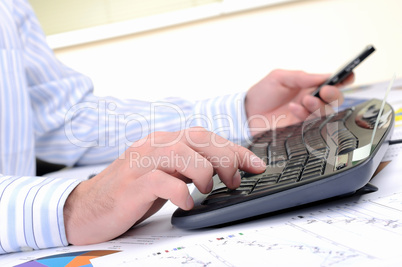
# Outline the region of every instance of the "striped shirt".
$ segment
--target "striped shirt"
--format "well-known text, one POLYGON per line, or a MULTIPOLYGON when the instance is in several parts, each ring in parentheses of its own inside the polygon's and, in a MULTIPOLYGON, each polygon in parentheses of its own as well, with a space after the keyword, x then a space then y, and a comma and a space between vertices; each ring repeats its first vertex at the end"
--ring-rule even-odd
POLYGON ((35 157, 47 161, 72 166, 106 163, 113 161, 133 142, 155 131, 176 131, 192 126, 202 126, 238 143, 248 136, 244 106, 245 93, 237 94, 199 101, 194 103, 176 97, 153 103, 136 100, 121 100, 111 97, 100 98, 93 95, 93 86, 89 78, 65 66, 57 60, 45 41, 45 37, 34 13, 27 0, 0 0, 0 248, 0 254, 30 249, 38 249, 68 245, 65 233, 63 217, 63 206, 69 194, 79 183, 78 179, 35 177, 35 157))

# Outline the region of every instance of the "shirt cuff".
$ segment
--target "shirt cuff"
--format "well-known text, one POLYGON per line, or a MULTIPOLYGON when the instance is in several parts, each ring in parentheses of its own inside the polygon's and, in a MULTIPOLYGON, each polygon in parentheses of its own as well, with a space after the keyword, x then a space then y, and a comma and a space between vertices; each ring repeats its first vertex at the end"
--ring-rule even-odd
POLYGON ((244 103, 245 103, 246 92, 228 95, 227 95, 201 101, 196 103, 193 117, 189 119, 190 121, 190 126, 201 126, 235 143, 243 145, 247 143, 251 140, 244 103))
POLYGON ((63 210, 66 199, 73 189, 79 184, 79 180, 59 178, 29 177, 25 176, 21 177, 3 177, 0 186, 0 193, 1 197, 0 208, 0 229, 0 253, 12 252, 63 246, 67 246, 68 244, 65 231, 64 222, 63 210))

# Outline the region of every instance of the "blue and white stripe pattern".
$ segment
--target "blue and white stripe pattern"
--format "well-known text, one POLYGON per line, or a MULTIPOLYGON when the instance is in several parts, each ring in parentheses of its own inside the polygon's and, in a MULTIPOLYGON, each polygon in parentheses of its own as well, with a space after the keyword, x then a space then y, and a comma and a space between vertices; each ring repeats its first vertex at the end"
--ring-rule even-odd
POLYGON ((65 234, 63 216, 63 206, 70 192, 79 184, 79 180, 55 178, 35 177, 35 157, 51 162, 64 164, 70 166, 106 163, 114 160, 134 141, 146 136, 152 131, 176 131, 190 126, 201 125, 239 143, 248 133, 243 105, 245 94, 241 93, 193 103, 179 99, 169 99, 164 102, 152 103, 134 100, 120 100, 113 98, 98 98, 92 94, 92 84, 90 79, 68 68, 59 62, 46 44, 44 35, 36 18, 27 0, 0 0, 0 174, 0 234, 0 254, 29 249, 37 249, 68 245, 65 234))

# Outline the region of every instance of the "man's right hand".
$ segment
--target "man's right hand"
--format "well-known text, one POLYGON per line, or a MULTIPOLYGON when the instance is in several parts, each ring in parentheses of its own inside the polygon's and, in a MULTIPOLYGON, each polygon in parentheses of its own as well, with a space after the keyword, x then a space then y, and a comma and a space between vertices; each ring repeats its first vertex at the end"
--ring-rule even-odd
POLYGON ((136 142, 102 172, 91 179, 83 182, 76 187, 68 198, 64 207, 64 216, 67 239, 70 244, 81 245, 102 242, 112 239, 122 234, 134 225, 155 213, 168 200, 182 209, 187 210, 191 209, 194 204, 186 183, 191 182, 203 193, 209 193, 213 187, 212 177, 216 172, 222 181, 230 188, 237 188, 240 184, 240 176, 238 169, 254 173, 259 173, 265 170, 265 163, 248 150, 200 127, 195 127, 176 132, 156 132, 136 142))

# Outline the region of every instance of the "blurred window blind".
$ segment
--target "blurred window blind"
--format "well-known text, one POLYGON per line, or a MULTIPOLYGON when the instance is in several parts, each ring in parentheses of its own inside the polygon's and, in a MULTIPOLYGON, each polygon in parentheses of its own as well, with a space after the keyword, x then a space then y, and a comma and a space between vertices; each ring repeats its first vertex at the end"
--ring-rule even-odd
POLYGON ((50 35, 77 30, 118 22, 140 18, 186 9, 219 2, 223 2, 223 0, 29 0, 35 11, 44 29, 46 35, 50 35))

